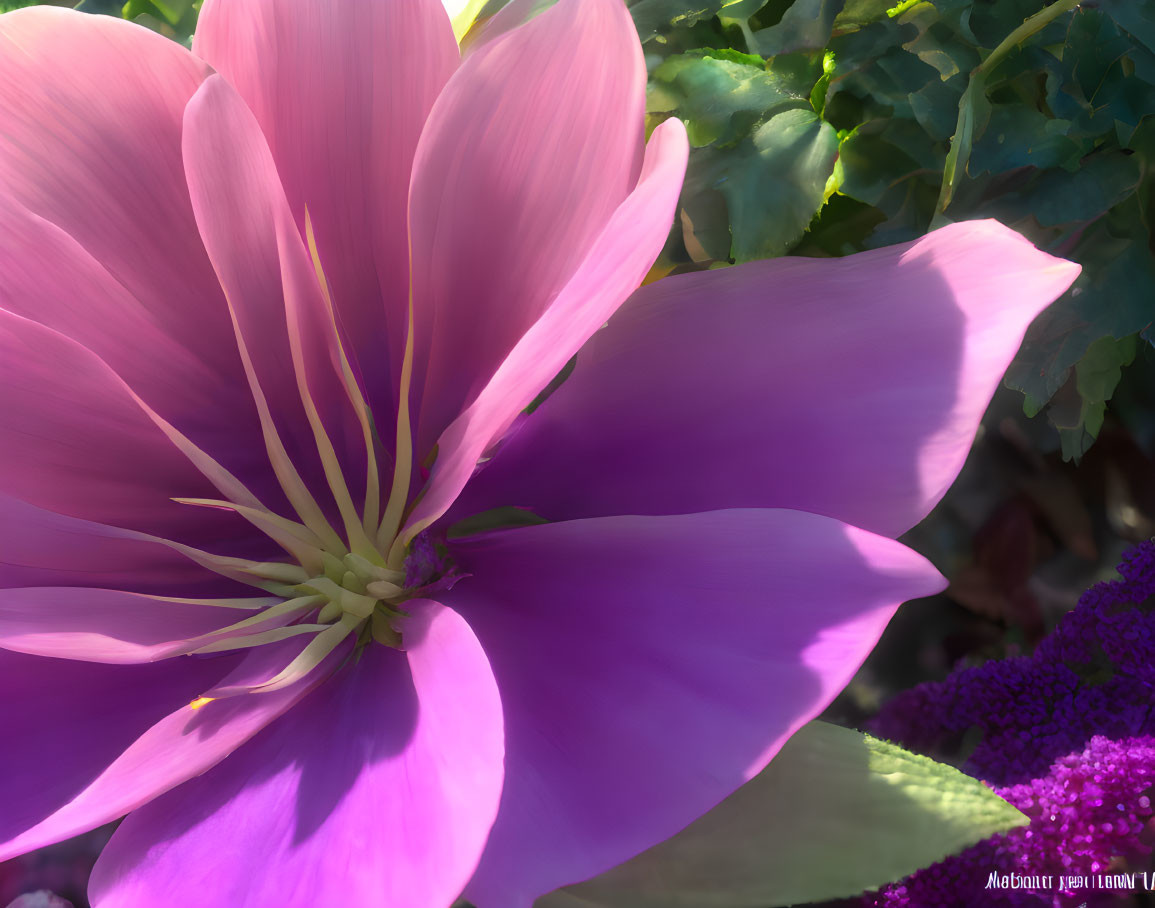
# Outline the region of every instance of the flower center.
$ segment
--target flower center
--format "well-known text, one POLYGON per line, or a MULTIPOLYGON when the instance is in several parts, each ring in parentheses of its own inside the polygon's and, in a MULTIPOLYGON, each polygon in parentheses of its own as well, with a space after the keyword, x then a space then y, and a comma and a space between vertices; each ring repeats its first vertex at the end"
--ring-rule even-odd
MULTIPOLYGON (((182 546, 177 547, 207 568, 275 595, 277 600, 257 600, 257 614, 194 640, 185 652, 206 653, 240 649, 309 634, 313 638, 279 674, 262 683, 214 695, 279 690, 313 671, 348 637, 355 634, 357 647, 374 642, 401 649, 405 602, 451 584, 457 577, 427 533, 402 528, 413 469, 413 442, 408 404, 413 365, 413 314, 410 300, 405 350, 401 369, 393 478, 383 511, 380 506, 382 489, 372 418, 342 343, 327 282, 321 266, 310 219, 306 210, 306 240, 313 262, 331 351, 364 439, 367 470, 363 507, 356 506, 310 390, 309 367, 295 313, 303 303, 293 286, 285 285, 291 355, 301 402, 313 434, 328 488, 340 516, 341 531, 332 526, 311 490, 306 486, 283 445, 238 326, 236 339, 263 431, 270 465, 295 514, 295 520, 272 512, 222 466, 169 426, 170 437, 217 487, 226 500, 176 499, 185 504, 231 509, 284 548, 291 561, 257 562, 220 556, 182 546)), ((193 703, 194 709, 215 698, 208 694, 193 703)))

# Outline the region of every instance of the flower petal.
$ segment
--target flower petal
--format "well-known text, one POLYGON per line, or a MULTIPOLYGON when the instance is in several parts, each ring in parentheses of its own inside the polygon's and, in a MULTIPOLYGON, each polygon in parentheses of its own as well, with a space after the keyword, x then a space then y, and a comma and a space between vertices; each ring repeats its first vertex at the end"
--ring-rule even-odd
MULTIPOLYGON (((105 663, 134 663, 154 661, 179 653, 185 641, 221 628, 248 616, 238 614, 232 609, 117 590, 58 587, 36 587, 0 591, 0 648, 36 655, 105 663)), ((254 599, 254 603, 274 604, 277 600, 254 599)))
POLYGON ((324 472, 303 400, 307 396, 314 405, 337 452, 343 478, 365 476, 365 446, 359 434, 344 434, 357 424, 338 370, 337 338, 304 242, 298 234, 270 151, 255 118, 235 91, 217 74, 203 82, 186 109, 183 141, 185 169, 198 228, 236 321, 241 354, 252 361, 251 381, 257 382, 272 421, 293 463, 314 491, 325 489, 324 472))
POLYGON ((0 493, 0 589, 36 586, 109 587, 144 593, 198 597, 252 595, 251 590, 208 571, 169 546, 144 535, 49 512, 0 493))
POLYGON ((413 155, 430 107, 457 65, 458 51, 448 17, 437 0, 336 0, 206 0, 199 18, 193 49, 231 82, 254 113, 268 141, 302 236, 305 208, 309 209, 323 265, 345 330, 356 350, 378 418, 387 425, 392 417, 393 369, 398 370, 407 320, 408 270, 407 202, 413 155))
POLYGON ((438 441, 438 455, 427 488, 410 517, 408 533, 428 525, 448 509, 471 476, 479 458, 499 437, 637 286, 660 251, 671 220, 685 170, 689 148, 684 127, 679 120, 668 120, 654 131, 646 151, 645 165, 637 186, 617 210, 575 274, 537 322, 523 336, 472 405, 451 424, 438 441))
POLYGON ((174 496, 215 498, 216 489, 169 440, 120 379, 92 352, 53 330, 0 309, 0 447, 0 482, 4 491, 41 508, 83 519, 141 530, 195 544, 204 538, 216 542, 251 535, 249 526, 228 512, 206 508, 190 508, 170 501, 174 496))
MULTIPOLYGON (((25 844, 20 833, 36 825, 83 792, 111 761, 170 711, 184 706, 237 663, 232 656, 217 660, 185 659, 150 665, 107 665, 43 658, 0 650, 0 683, 5 693, 4 728, 5 744, 0 753, 0 861, 89 829, 120 815, 115 810, 90 822, 45 832, 25 844)), ((159 751, 153 756, 162 761, 159 751)))
POLYGON ((1074 281, 1080 267, 1044 254, 994 220, 951 225, 911 243, 835 259, 780 259, 662 280, 639 291, 582 351, 575 372, 519 429, 469 485, 456 512, 462 516, 498 506, 524 506, 551 520, 617 513, 654 514, 740 506, 788 507, 825 514, 885 535, 898 536, 923 518, 940 499, 961 468, 984 410, 1031 320, 1074 281))
POLYGON ((795 730, 819 712, 844 685, 873 646, 899 602, 942 589, 943 579, 922 557, 897 543, 819 516, 791 511, 734 510, 670 517, 616 517, 550 524, 483 535, 451 546, 459 567, 468 576, 443 597, 470 622, 489 657, 502 695, 506 726, 506 784, 497 823, 467 897, 481 908, 523 908, 536 896, 602 871, 673 834, 757 774, 795 730))
POLYGON ((90 893, 99 908, 142 905, 310 908, 331 905, 447 906, 471 875, 497 810, 502 778, 502 724, 499 697, 483 651, 461 617, 435 603, 419 600, 406 634, 407 655, 372 644, 320 690, 214 770, 136 812, 121 825, 94 869, 90 893), (259 872, 254 872, 253 847, 259 848, 259 872))
POLYGON ((133 23, 51 7, 36 7, 5 14, 0 26, 0 181, 5 199, 0 216, 0 278, 5 288, 4 307, 49 325, 97 352, 171 421, 179 416, 164 405, 178 405, 183 413, 194 416, 197 400, 223 403, 241 373, 224 300, 198 238, 181 167, 181 117, 186 103, 209 70, 180 45, 133 23))
POLYGON ((616 209, 633 189, 642 164, 645 72, 641 49, 630 16, 621 0, 561 0, 555 6, 466 57, 435 104, 417 150, 409 206, 417 348, 414 401, 420 401, 419 457, 424 457, 442 431, 478 393, 516 343, 575 274, 616 209))
POLYGON ((17 673, 18 682, 5 688, 21 692, 12 700, 20 710, 28 703, 27 736, 15 735, 19 747, 6 753, 14 764, 3 777, 29 785, 29 766, 57 747, 42 747, 36 725, 61 729, 58 747, 81 751, 76 742, 101 744, 85 762, 82 776, 44 761, 46 784, 56 796, 34 798, 36 808, 7 813, 8 800, 0 825, 0 861, 55 842, 116 819, 214 766, 307 694, 326 676, 321 669, 302 683, 272 693, 229 698, 191 706, 207 690, 220 685, 259 683, 277 672, 303 648, 299 638, 250 649, 243 656, 187 657, 149 665, 105 666, 0 652, 0 665, 32 666, 17 673), (118 671, 118 687, 88 687, 75 665, 93 673, 118 671), (76 720, 57 723, 44 720, 64 703, 72 717, 74 700, 80 703, 76 720), (181 681, 161 701, 153 690, 156 680, 171 677, 181 681), (105 723, 118 730, 125 724, 121 714, 133 717, 135 724, 116 736, 99 730, 105 723), (154 704, 143 720, 136 703, 154 704))
MULTIPOLYGON (((2 308, 61 333, 91 350, 170 422, 175 423, 201 447, 224 456, 231 471, 246 478, 256 494, 272 503, 280 492, 263 479, 269 472, 261 450, 257 418, 251 400, 235 390, 243 379, 232 338, 212 336, 211 359, 199 347, 204 341, 191 327, 183 325, 168 309, 168 296, 140 299, 64 230, 7 197, 0 197, 0 285, 4 289, 2 308)), ((198 239, 193 236, 181 259, 204 255, 198 239)), ((213 292, 223 314, 228 315, 218 287, 213 292)), ((174 273, 172 280, 179 283, 185 277, 174 273)))

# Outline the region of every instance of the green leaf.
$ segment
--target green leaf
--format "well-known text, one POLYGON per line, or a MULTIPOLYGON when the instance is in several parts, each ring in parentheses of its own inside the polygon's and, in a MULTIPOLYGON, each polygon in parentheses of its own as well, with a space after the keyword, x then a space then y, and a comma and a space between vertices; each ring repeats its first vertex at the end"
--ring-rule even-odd
POLYGON ((1110 16, 1117 25, 1135 37, 1151 52, 1155 52, 1155 0, 1099 0, 1099 7, 1110 16))
POLYGON ((669 840, 601 876, 538 900, 535 908, 764 908, 852 896, 898 879, 999 832, 1028 823, 1025 817, 978 781, 954 769, 857 732, 814 721, 794 735, 767 769, 712 811, 669 840))
POLYGON ((726 5, 726 0, 698 0, 694 3, 689 0, 628 0, 628 5, 641 41, 646 42, 677 27, 687 27, 714 16, 726 5))
POLYGON ((739 262, 782 255, 798 241, 824 201, 826 184, 833 171, 838 145, 836 130, 810 110, 794 109, 775 115, 728 157, 722 172, 719 190, 727 201, 733 232, 732 257, 739 262))
POLYGON ((754 33, 757 51, 767 57, 785 53, 825 48, 830 39, 835 18, 842 10, 845 0, 795 0, 777 24, 754 33))
POLYGON ((834 29, 840 31, 847 31, 856 30, 886 17, 888 9, 894 6, 895 0, 846 0, 842 10, 835 18, 833 25, 834 29))
POLYGON ((1071 395, 1069 403, 1061 393, 1049 411, 1050 420, 1059 432, 1064 460, 1078 460, 1086 452, 1097 437, 1104 421, 1106 407, 1121 379, 1123 368, 1134 360, 1137 347, 1137 334, 1118 340, 1109 336, 1101 337, 1093 343, 1075 368, 1075 395, 1071 395))
MULTIPOLYGON (((1155 285, 1155 259, 1149 250, 1150 236, 1138 198, 1134 195, 1084 231, 1068 257, 1083 265, 1084 270, 1070 291, 1053 304, 1032 324, 1020 353, 1006 374, 1006 384, 1026 394, 1025 408, 1029 414, 1036 412, 1067 384, 1065 397, 1057 402, 1059 412, 1049 414, 1051 422, 1059 427, 1074 428, 1087 422, 1081 417, 1083 397, 1078 382, 1068 383, 1070 372, 1092 349, 1101 338, 1122 339, 1147 329, 1155 320, 1155 298, 1149 288, 1155 285)), ((1089 385, 1086 376, 1082 383, 1100 397, 1100 402, 1107 399, 1102 386, 1089 385)), ((1068 452, 1084 447, 1081 434, 1077 439, 1068 439, 1068 452)), ((1100 371, 1094 360, 1083 372, 1092 376, 1100 371)))
POLYGON ((1135 192, 1141 176, 1139 166, 1132 156, 1115 152, 1097 154, 1086 160, 1074 174, 1055 169, 1041 175, 1024 195, 1024 200, 1040 224, 1046 226, 1089 221, 1096 218, 1135 192))
POLYGON ((718 142, 724 144, 736 141, 748 132, 752 125, 767 114, 789 106, 802 106, 808 104, 806 96, 793 91, 784 80, 763 67, 759 57, 704 51, 672 56, 655 69, 651 78, 646 109, 651 113, 675 113, 685 122, 691 144, 698 147, 718 142))
POLYGON ((997 173, 1021 167, 1032 166, 1042 169, 1056 167, 1074 170, 1085 151, 1084 145, 1069 136, 1070 121, 1056 118, 1049 118, 1042 113, 1018 103, 992 106, 987 125, 980 139, 973 143, 968 172, 972 177, 987 172, 997 173))

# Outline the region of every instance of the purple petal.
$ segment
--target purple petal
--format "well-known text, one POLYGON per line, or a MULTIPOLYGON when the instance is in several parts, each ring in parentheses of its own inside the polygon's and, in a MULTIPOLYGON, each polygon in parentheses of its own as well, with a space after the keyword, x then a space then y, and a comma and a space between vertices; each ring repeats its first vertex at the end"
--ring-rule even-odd
POLYGON ((556 5, 465 58, 435 104, 417 150, 410 199, 414 304, 417 334, 416 385, 420 402, 419 456, 426 454, 442 431, 478 393, 516 343, 578 270, 598 235, 637 182, 642 161, 645 72, 640 45, 629 14, 620 0, 561 0, 556 5))
MULTIPOLYGON (((184 659, 149 665, 108 665, 43 658, 0 650, 0 682, 5 692, 4 745, 0 755, 0 861, 90 829, 121 814, 115 810, 90 821, 57 827, 41 822, 83 793, 117 756, 172 711, 184 707, 237 663, 234 657, 215 659, 184 659), (19 834, 40 824, 40 834, 27 838, 19 834)), ((158 762, 166 759, 163 750, 152 754, 158 762)))
POLYGON ((408 257, 407 205, 413 154, 430 108, 458 62, 458 50, 447 15, 438 0, 336 0, 206 0, 199 19, 194 49, 234 85, 255 115, 267 139, 302 235, 306 205, 314 227, 320 254, 347 335, 356 350, 378 418, 388 424, 393 412, 391 364, 398 369, 407 321, 408 257))
POLYGON ((108 663, 133 663, 154 661, 178 653, 187 640, 217 630, 250 615, 236 610, 116 590, 61 587, 38 587, 0 590, 0 648, 42 656, 108 663))
MULTIPOLYGON (((57 331, 93 351, 154 408, 209 450, 229 454, 229 468, 253 481, 268 467, 260 462, 259 437, 251 402, 235 392, 240 370, 230 337, 211 336, 212 358, 202 349, 203 339, 168 308, 172 296, 140 298, 65 231, 7 197, 0 197, 0 286, 4 287, 3 308, 57 331)), ((181 252, 181 261, 203 254, 194 236, 188 249, 181 252)), ((200 321, 211 334, 212 319, 199 315, 200 321)), ((225 309, 219 292, 209 298, 225 309)), ((173 283, 186 281, 185 275, 172 276, 173 283)))
MULTIPOLYGON (((48 7, 15 10, 0 21, 0 154, 0 282, 5 288, 3 308, 50 326, 94 351, 164 416, 203 444, 238 436, 252 410, 251 402, 231 392, 243 379, 224 299, 197 234, 181 163, 182 113, 209 68, 178 44, 142 27, 115 19, 48 7)), ((235 441, 240 460, 232 468, 243 474, 247 437, 235 441)))
POLYGON ((302 401, 302 385, 317 408, 349 478, 365 476, 364 447, 337 365, 335 335, 305 243, 298 234, 268 146, 251 111, 221 76, 208 78, 190 102, 185 115, 184 160, 195 216, 205 245, 237 321, 237 331, 276 426, 296 467, 315 490, 325 488, 317 448, 302 401), (299 350, 290 341, 294 332, 299 338, 299 350))
POLYGON ((216 498, 216 489, 174 445, 118 376, 90 351, 54 330, 0 309, 0 427, 0 489, 38 507, 86 520, 132 528, 191 543, 241 539, 256 533, 234 515, 218 509, 188 507, 172 502, 173 496, 216 498))
POLYGON ((474 402, 438 439, 438 455, 427 488, 410 517, 409 527, 425 527, 447 510, 468 481, 479 458, 564 366, 581 345, 598 330, 642 279, 659 252, 670 223, 685 170, 689 146, 684 128, 679 120, 669 120, 655 130, 647 147, 643 171, 634 190, 617 209, 576 273, 537 322, 527 331, 474 402))
POLYGON ((142 534, 60 515, 0 494, 0 589, 38 586, 105 587, 163 595, 207 598, 252 595, 252 590, 207 571, 169 546, 142 534))
POLYGON ((462 516, 497 506, 523 506, 553 520, 618 513, 658 514, 741 506, 786 507, 822 513, 886 535, 898 536, 926 515, 960 471, 982 414, 1030 321, 1072 283, 1080 267, 1045 254, 994 220, 951 225, 912 243, 835 259, 780 259, 662 280, 639 291, 581 352, 574 375, 510 437, 488 466, 472 480, 455 512, 462 516))
POLYGON ((560 523, 487 534, 452 546, 465 579, 443 596, 469 621, 489 656, 502 696, 506 725, 506 788, 489 844, 466 896, 481 908, 523 908, 539 895, 607 869, 678 831, 757 773, 795 730, 819 712, 844 685, 873 646, 899 602, 941 590, 943 579, 921 556, 894 542, 816 515, 787 511, 734 510, 672 517, 618 517, 560 523))
MULTIPOLYGON (((217 686, 259 683, 273 676, 303 648, 300 638, 254 648, 242 656, 184 657, 151 665, 105 666, 0 652, 0 665, 15 664, 19 682, 6 688, 18 690, 15 729, 29 729, 11 756, 11 770, 0 761, 5 779, 30 783, 30 762, 49 752, 38 742, 46 733, 36 727, 58 728, 59 749, 82 750, 91 745, 94 753, 85 757, 83 773, 44 761, 45 785, 57 795, 32 797, 35 808, 16 811, 11 820, 5 813, 0 824, 0 861, 110 822, 214 766, 316 687, 325 676, 324 665, 305 681, 272 693, 233 697, 192 707, 205 691, 217 686), (119 671, 115 687, 87 687, 78 665, 93 673, 119 671), (66 707, 66 722, 45 721, 60 706, 66 707), (165 698, 151 688, 172 677, 181 683, 160 689, 165 698), (144 716, 136 703, 153 704, 144 716)), ((330 657, 329 670, 348 654, 347 648, 330 657)))
POLYGON ((496 813, 502 782, 502 720, 497 690, 485 656, 468 626, 453 612, 431 601, 416 601, 416 614, 405 630, 406 654, 372 644, 317 692, 216 769, 134 813, 118 829, 94 870, 90 892, 98 908, 159 905, 181 908, 205 905, 304 908, 333 905, 448 906, 472 873, 496 813))

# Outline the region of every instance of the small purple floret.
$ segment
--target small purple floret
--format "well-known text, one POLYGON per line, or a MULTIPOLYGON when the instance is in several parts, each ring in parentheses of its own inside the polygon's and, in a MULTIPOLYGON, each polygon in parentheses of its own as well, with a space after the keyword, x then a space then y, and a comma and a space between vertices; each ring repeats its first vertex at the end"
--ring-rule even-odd
POLYGON ((1093 585, 1032 656, 995 661, 907 691, 892 700, 876 720, 874 731, 909 747, 933 753, 956 745, 965 733, 981 730, 982 738, 962 768, 985 781, 1033 820, 1030 825, 996 836, 862 900, 869 907, 970 905, 979 897, 984 905, 1000 906, 1101 904, 1113 898, 1112 893, 1062 888, 1058 877, 1117 873, 1149 862, 1155 835, 1155 691, 1155 612, 1150 601, 1155 592, 1155 540, 1129 550, 1118 570, 1124 579, 1093 585), (1029 890, 986 890, 986 882, 993 873, 1055 876, 1053 885, 1029 890))

